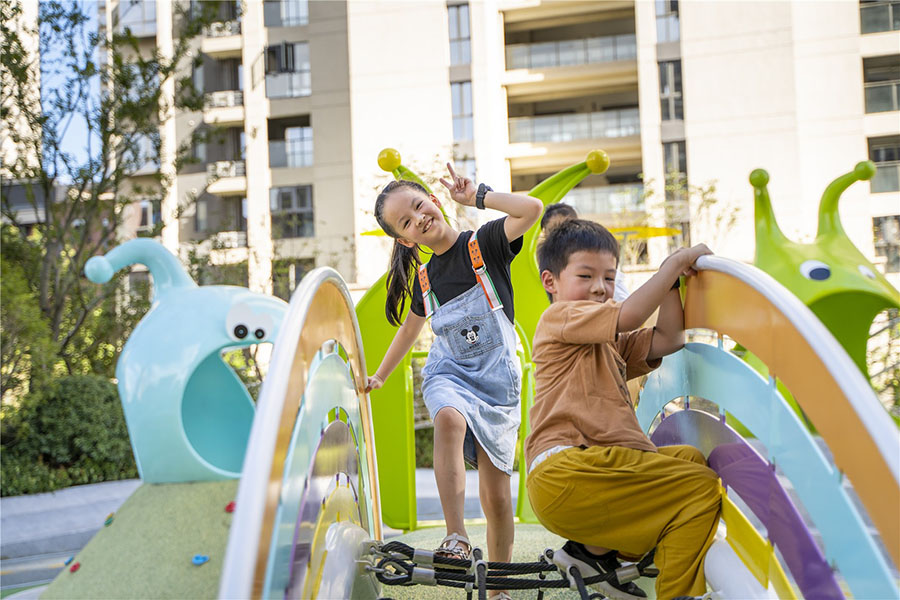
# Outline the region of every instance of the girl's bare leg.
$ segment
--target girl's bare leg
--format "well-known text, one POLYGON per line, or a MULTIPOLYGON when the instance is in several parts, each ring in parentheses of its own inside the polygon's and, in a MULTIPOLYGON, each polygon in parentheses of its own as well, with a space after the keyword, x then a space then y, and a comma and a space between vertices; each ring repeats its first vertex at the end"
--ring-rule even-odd
POLYGON ((478 460, 479 482, 479 489, 481 505, 487 521, 487 536, 488 556, 490 561, 508 562, 511 560, 514 537, 514 525, 510 486, 510 476, 495 466, 480 445, 476 443, 478 460))
POLYGON ((434 419, 434 465, 435 477, 448 534, 457 533, 468 538, 464 523, 465 481, 465 466, 463 456, 463 446, 467 425, 464 417, 456 410, 448 406, 438 411, 434 419))

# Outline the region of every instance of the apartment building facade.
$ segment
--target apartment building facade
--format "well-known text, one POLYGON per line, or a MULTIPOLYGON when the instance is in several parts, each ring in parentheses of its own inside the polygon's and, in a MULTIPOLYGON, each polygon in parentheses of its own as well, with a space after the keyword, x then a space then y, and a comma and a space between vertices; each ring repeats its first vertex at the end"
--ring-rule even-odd
MULTIPOLYGON (((309 267, 329 264, 359 286, 371 285, 386 269, 389 241, 361 233, 377 228, 371 215, 373 197, 389 176, 378 171, 374 158, 385 145, 399 149, 407 165, 434 176, 444 160, 453 160, 461 170, 500 189, 523 191, 599 146, 608 151, 613 165, 605 175, 589 177, 566 197, 583 215, 612 226, 668 226, 681 231, 680 237, 628 238, 625 269, 637 286, 676 244, 705 241, 719 254, 748 261, 754 257, 753 194, 746 177, 756 167, 768 169, 775 213, 785 234, 802 241, 814 236, 819 197, 829 181, 867 157, 879 164, 877 179, 848 189, 840 208, 846 231, 863 252, 900 285, 900 4, 896 1, 824 3, 788 2, 731 3, 509 0, 409 2, 251 0, 224 5, 220 18, 197 43, 198 65, 191 74, 207 100, 203 112, 176 114, 164 133, 177 145, 196 128, 221 127, 219 139, 193 149, 198 162, 178 173, 166 207, 145 207, 135 222, 145 226, 160 218, 165 222, 163 241, 173 249, 203 238, 215 262, 245 266, 250 287, 286 295, 309 267), (175 225, 175 207, 197 196, 175 225)), ((171 45, 172 1, 110 0, 100 6, 108 27, 130 27, 148 48, 171 45)), ((497 215, 466 210, 472 220, 497 215)))
MULTIPOLYGON (((227 281, 288 298, 305 272, 318 265, 334 266, 349 282, 375 280, 384 270, 389 242, 379 238, 363 239, 359 234, 377 227, 370 211, 377 189, 389 176, 379 171, 375 159, 381 147, 392 144, 409 157, 449 153, 451 137, 449 85, 445 73, 436 91, 434 77, 427 76, 447 51, 428 46, 427 40, 447 33, 445 24, 431 30, 416 24, 445 13, 446 7, 412 6, 380 7, 374 3, 310 2, 303 0, 253 0, 246 2, 222 2, 215 22, 196 41, 185 73, 205 99, 202 112, 177 111, 163 126, 161 164, 146 164, 144 174, 168 169, 173 181, 162 204, 136 203, 127 228, 148 232, 162 221, 161 242, 175 252, 200 251, 227 274, 227 281), (192 161, 174 173, 174 150, 199 132, 208 139, 191 147, 192 161), (391 29, 417 32, 424 50, 411 55, 406 43, 416 43, 415 36, 384 34, 391 29), (350 36, 353 29, 363 31, 364 44, 350 36)), ((108 30, 129 28, 140 41, 140 52, 172 52, 176 6, 193 11, 190 2, 175 0, 110 0, 100 4, 101 25, 108 30)))

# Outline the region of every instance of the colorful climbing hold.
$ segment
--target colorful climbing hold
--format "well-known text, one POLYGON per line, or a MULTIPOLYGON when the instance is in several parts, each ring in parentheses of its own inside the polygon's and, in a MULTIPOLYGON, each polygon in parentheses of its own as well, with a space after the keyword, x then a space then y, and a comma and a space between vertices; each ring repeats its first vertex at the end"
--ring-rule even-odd
POLYGON ((69 570, 73 573, 79 570, 80 566, 80 562, 75 562, 77 563, 72 564, 69 570))
POLYGON ((192 558, 192 562, 195 566, 199 566, 209 561, 209 556, 197 554, 192 558))
POLYGON ((69 557, 64 561, 64 565, 67 566, 71 564, 74 559, 74 555, 73 555, 69 557))
POLYGON ((228 513, 233 513, 235 509, 236 504, 235 501, 231 501, 226 505, 225 510, 228 513))
POLYGON ((113 522, 114 518, 114 513, 110 513, 107 517, 104 522, 104 526, 108 526, 113 522))

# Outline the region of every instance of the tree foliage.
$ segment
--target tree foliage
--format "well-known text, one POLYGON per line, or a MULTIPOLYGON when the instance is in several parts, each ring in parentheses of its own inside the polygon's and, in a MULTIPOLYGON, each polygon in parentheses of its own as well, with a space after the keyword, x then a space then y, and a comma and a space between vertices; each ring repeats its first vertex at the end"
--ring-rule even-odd
POLYGON ((201 10, 189 14, 176 5, 174 49, 169 53, 143 48, 130 30, 115 30, 106 35, 92 29, 88 11, 97 11, 97 4, 88 1, 42 0, 36 26, 26 21, 19 0, 0 0, 0 73, 4 161, 0 167, 0 212, 6 225, 3 232, 4 308, 2 315, 3 392, 54 371, 112 375, 115 358, 129 332, 147 307, 146 297, 122 295, 121 276, 101 287, 83 278, 83 266, 90 257, 120 244, 125 220, 133 216, 136 202, 158 207, 171 183, 172 173, 158 168, 170 158, 184 165, 193 138, 174 150, 175 157, 161 157, 160 126, 175 109, 199 110, 202 100, 185 73, 190 62, 192 41, 218 13, 218 2, 199 3, 201 10), (73 152, 66 134, 80 122, 86 130, 81 151, 73 152), (6 300, 15 297, 15 307, 6 300))

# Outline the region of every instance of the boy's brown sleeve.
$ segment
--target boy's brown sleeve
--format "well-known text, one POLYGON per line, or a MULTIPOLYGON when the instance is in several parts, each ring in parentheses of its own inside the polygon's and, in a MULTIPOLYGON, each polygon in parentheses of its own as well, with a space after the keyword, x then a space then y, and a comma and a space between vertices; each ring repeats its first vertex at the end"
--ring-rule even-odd
POLYGON ((591 301, 554 302, 541 317, 543 331, 550 340, 570 344, 583 344, 614 343, 616 338, 616 330, 620 308, 619 304, 611 301, 603 303, 591 301))
POLYGON ((647 373, 659 367, 662 359, 646 360, 650 349, 654 328, 648 327, 625 333, 620 333, 616 343, 618 353, 626 361, 626 381, 647 373))

